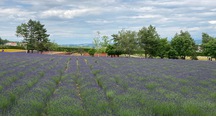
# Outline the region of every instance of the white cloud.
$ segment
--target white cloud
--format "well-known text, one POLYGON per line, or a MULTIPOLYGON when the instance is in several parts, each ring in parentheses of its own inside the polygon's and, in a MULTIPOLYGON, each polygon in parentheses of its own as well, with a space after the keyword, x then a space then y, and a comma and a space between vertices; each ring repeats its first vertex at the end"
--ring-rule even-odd
POLYGON ((84 9, 77 9, 65 10, 57 9, 53 10, 49 10, 42 12, 41 16, 45 18, 50 17, 56 17, 69 19, 79 16, 91 14, 97 14, 98 12, 97 13, 97 8, 84 8, 86 9, 82 8, 84 9))
POLYGON ((20 9, 14 8, 0 8, 0 14, 1 16, 8 15, 26 15, 30 13, 22 11, 20 9))
POLYGON ((207 9, 204 7, 190 7, 191 10, 200 11, 207 9))
POLYGON ((216 24, 216 20, 212 20, 207 22, 210 24, 216 24))
POLYGON ((153 10, 155 8, 153 7, 137 7, 139 8, 135 7, 132 7, 131 10, 137 12, 148 12, 153 10))
POLYGON ((121 16, 117 18, 120 19, 124 19, 122 20, 127 19, 152 19, 156 18, 154 19, 161 18, 163 17, 161 15, 147 14, 145 15, 135 15, 125 16, 121 16))
POLYGON ((141 15, 128 17, 128 18, 137 19, 142 18, 140 19, 153 18, 158 18, 162 16, 158 15, 153 15, 149 14, 151 15, 141 15))
POLYGON ((187 28, 188 31, 197 31, 201 29, 200 27, 190 27, 192 28, 187 28))
POLYGON ((113 21, 104 20, 98 19, 100 20, 95 20, 85 21, 88 23, 94 24, 98 24, 103 25, 104 24, 113 23, 113 21))
POLYGON ((0 8, 0 15, 2 19, 9 19, 16 20, 20 20, 24 21, 24 20, 32 18, 33 20, 35 16, 34 14, 36 13, 32 11, 28 11, 22 10, 18 8, 0 8))
POLYGON ((216 10, 216 8, 214 8, 209 11, 215 12, 216 10))

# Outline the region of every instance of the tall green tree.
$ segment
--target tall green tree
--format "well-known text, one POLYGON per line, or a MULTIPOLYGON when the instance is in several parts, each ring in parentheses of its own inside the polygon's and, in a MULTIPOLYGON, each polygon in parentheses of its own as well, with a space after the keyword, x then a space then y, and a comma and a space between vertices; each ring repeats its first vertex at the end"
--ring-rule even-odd
POLYGON ((156 28, 151 25, 148 28, 144 27, 140 30, 139 29, 138 35, 139 43, 140 47, 144 50, 145 57, 146 59, 148 54, 150 58, 151 57, 157 56, 158 47, 160 42, 160 38, 156 30, 156 28))
POLYGON ((213 57, 214 58, 215 58, 216 61, 216 39, 210 41, 204 45, 206 54, 211 57, 211 61, 213 57))
POLYGON ((213 37, 206 33, 202 33, 202 44, 205 44, 212 40, 214 40, 214 37, 213 37))
POLYGON ((206 33, 203 33, 202 36, 202 49, 205 56, 212 57, 210 58, 212 61, 212 58, 216 58, 216 38, 211 36, 206 33))
POLYGON ((122 47, 121 49, 120 43, 120 39, 118 34, 114 34, 110 36, 112 36, 112 38, 113 39, 109 40, 113 42, 112 46, 110 43, 107 47, 106 52, 108 55, 115 55, 113 56, 117 55, 118 58, 119 56, 119 55, 123 54, 122 47))
POLYGON ((112 56, 115 55, 115 49, 113 45, 108 45, 106 49, 106 54, 107 52, 108 56, 114 57, 112 56))
POLYGON ((47 30, 43 27, 46 25, 42 25, 39 21, 34 21, 30 19, 27 23, 22 23, 21 25, 17 26, 16 35, 19 37, 23 37, 23 42, 26 43, 26 47, 29 53, 30 50, 37 50, 42 52, 43 51, 47 49, 46 46, 49 41, 48 36, 49 38, 49 34, 47 34, 47 30))
POLYGON ((114 44, 115 48, 116 46, 116 51, 120 53, 128 54, 129 56, 135 52, 137 48, 137 42, 138 44, 137 37, 137 33, 134 31, 126 30, 122 30, 118 32, 118 34, 111 35, 113 36, 114 44))
POLYGON ((180 31, 180 34, 176 33, 174 37, 171 41, 171 45, 174 50, 178 53, 178 57, 179 55, 181 59, 185 59, 187 55, 188 56, 191 56, 193 53, 195 49, 195 43, 193 39, 188 31, 182 32, 184 31, 180 31))
POLYGON ((112 56, 116 57, 115 56, 119 57, 120 54, 121 56, 122 52, 115 48, 117 47, 115 45, 111 45, 109 44, 106 49, 106 51, 105 51, 108 55, 109 56, 114 57, 112 56))
POLYGON ((157 48, 158 48, 157 54, 160 58, 164 59, 162 58, 167 57, 169 56, 167 55, 169 50, 171 49, 171 46, 167 39, 168 38, 162 38, 159 40, 159 44, 157 48))
POLYGON ((46 50, 51 51, 52 51, 56 50, 59 46, 57 43, 53 42, 47 42, 45 45, 46 50))
POLYGON ((167 57, 170 59, 178 59, 178 53, 176 51, 176 49, 175 51, 172 47, 168 50, 170 51, 167 51, 167 57))
POLYGON ((208 56, 208 53, 206 49, 207 49, 207 48, 206 44, 207 46, 209 42, 215 39, 215 38, 206 33, 202 33, 202 45, 201 45, 203 53, 204 53, 204 55, 208 56))
POLYGON ((102 36, 101 40, 102 39, 100 42, 100 48, 101 46, 100 51, 100 52, 104 53, 106 50, 106 49, 110 43, 109 37, 107 36, 102 36))

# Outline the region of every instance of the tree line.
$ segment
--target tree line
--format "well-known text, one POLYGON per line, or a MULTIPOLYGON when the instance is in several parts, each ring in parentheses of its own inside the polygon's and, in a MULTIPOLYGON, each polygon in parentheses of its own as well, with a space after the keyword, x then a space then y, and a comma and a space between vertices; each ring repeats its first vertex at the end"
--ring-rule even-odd
MULTIPOLYGON (((138 32, 129 30, 124 30, 124 29, 120 31, 116 34, 111 35, 112 39, 111 40, 106 36, 100 36, 100 32, 97 32, 97 37, 95 37, 93 41, 95 47, 89 50, 89 54, 94 55, 94 53, 106 53, 110 56, 118 56, 122 54, 126 54, 130 56, 133 54, 144 54, 146 58, 151 58, 158 57, 162 58, 179 59, 184 59, 189 56, 193 59, 197 59, 197 55, 198 45, 196 45, 194 40, 188 31, 181 31, 175 34, 171 41, 167 41, 169 39, 160 37, 156 30, 156 27, 149 25, 151 26, 141 28, 138 32)), ((44 26, 38 21, 34 21, 30 19, 27 23, 23 23, 17 27, 16 36, 23 37, 23 43, 25 43, 25 47, 28 51, 29 54, 30 51, 36 50, 41 52, 49 50, 52 50, 52 48, 56 48, 58 46, 55 42, 50 42, 49 38, 49 34, 47 34, 47 31, 44 26)), ((211 36, 206 33, 202 33, 202 44, 200 45, 203 55, 208 56, 212 58, 216 58, 216 38, 211 36)), ((82 53, 83 53, 83 49, 79 49, 82 53)), ((8 40, 1 40, 0 38, 0 42, 8 40)))
POLYGON ((6 39, 2 39, 0 36, 0 45, 3 45, 9 42, 10 41, 6 39))
POLYGON ((161 38, 158 33, 157 34, 156 28, 151 25, 148 27, 144 27, 137 32, 136 31, 124 30, 119 31, 118 34, 113 34, 112 36, 111 34, 113 43, 107 45, 106 50, 107 54, 111 56, 117 55, 118 56, 121 54, 128 54, 129 56, 133 54, 139 53, 143 53, 145 56, 145 58, 153 58, 155 57, 175 59, 184 59, 187 57, 185 56, 190 56, 192 60, 196 60, 197 58, 197 54, 198 46, 202 49, 203 55, 208 56, 212 58, 216 58, 216 38, 210 36, 206 33, 202 33, 202 45, 198 45, 196 45, 194 39, 193 39, 188 31, 180 31, 180 33, 176 33, 173 38, 169 42, 167 38, 161 38))

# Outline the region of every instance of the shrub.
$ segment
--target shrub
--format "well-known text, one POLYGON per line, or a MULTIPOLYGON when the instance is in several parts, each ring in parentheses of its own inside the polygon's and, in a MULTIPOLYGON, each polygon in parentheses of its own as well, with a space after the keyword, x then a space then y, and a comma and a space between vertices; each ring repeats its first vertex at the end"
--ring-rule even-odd
POLYGON ((96 51, 93 47, 92 49, 91 49, 88 51, 89 55, 94 56, 94 55, 96 51))
POLYGON ((76 52, 80 53, 80 50, 82 50, 82 52, 87 52, 91 49, 90 48, 84 47, 80 48, 82 47, 59 47, 54 50, 56 51, 61 51, 72 52, 76 52))
POLYGON ((22 46, 8 46, 0 45, 0 49, 24 49, 22 50, 26 49, 22 46))

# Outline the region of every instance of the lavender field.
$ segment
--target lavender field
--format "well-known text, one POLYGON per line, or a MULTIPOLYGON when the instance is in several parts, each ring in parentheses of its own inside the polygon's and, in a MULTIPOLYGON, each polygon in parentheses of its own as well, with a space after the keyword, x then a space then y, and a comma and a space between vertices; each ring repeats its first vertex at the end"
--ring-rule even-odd
POLYGON ((116 58, 96 57, 86 57, 64 56, 34 54, 18 53, 0 53, 0 115, 7 115, 11 116, 16 115, 21 115, 25 116, 30 115, 45 115, 49 116, 74 115, 109 115, 124 115, 122 116, 130 115, 134 116, 139 115, 194 115, 212 115, 216 116, 216 62, 208 61, 196 61, 157 59, 116 58))

